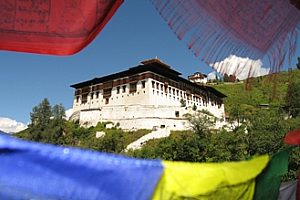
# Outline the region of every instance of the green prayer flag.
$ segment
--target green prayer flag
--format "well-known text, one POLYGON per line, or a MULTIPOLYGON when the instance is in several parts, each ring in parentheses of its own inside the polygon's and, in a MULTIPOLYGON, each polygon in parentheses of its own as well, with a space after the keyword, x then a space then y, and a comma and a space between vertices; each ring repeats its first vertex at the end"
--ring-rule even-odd
POLYGON ((288 148, 283 150, 273 155, 268 165, 261 174, 257 177, 254 198, 256 200, 277 200, 279 193, 279 188, 281 183, 281 179, 284 174, 288 171, 288 165, 289 157, 290 153, 293 148, 294 147, 290 147, 288 148))

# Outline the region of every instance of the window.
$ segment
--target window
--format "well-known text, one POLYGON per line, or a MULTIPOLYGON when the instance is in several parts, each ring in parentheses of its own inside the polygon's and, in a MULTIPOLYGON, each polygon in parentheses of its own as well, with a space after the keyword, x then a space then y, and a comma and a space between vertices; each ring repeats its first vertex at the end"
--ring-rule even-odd
POLYGON ((83 94, 82 97, 82 102, 83 104, 88 102, 87 101, 88 94, 83 94))
POLYGON ((142 81, 142 88, 145 88, 146 81, 142 81))
POLYGON ((96 98, 99 98, 99 92, 96 92, 96 98))
POLYGON ((126 91, 126 85, 123 85, 122 88, 124 94, 126 91))
POLYGON ((160 88, 162 92, 164 89, 164 87, 162 83, 161 85, 161 88, 160 88))
POLYGON ((120 87, 117 87, 117 94, 121 93, 120 92, 120 87))
POLYGON ((93 99, 94 95, 94 93, 91 93, 90 98, 93 99))
POLYGON ((179 111, 175 111, 175 117, 179 117, 179 111))
POLYGON ((76 98, 76 103, 78 103, 80 98, 78 95, 76 98))
POLYGON ((109 102, 109 98, 105 98, 105 104, 108 104, 109 102))
POLYGON ((137 83, 130 83, 129 86, 129 92, 131 93, 136 92, 137 88, 137 83))
POLYGON ((159 87, 159 83, 156 83, 156 88, 158 91, 159 87))
POLYGON ((103 92, 103 96, 111 96, 111 88, 109 89, 104 89, 103 92))
POLYGON ((155 88, 155 81, 152 81, 152 88, 155 88))
POLYGON ((163 86, 165 87, 164 90, 165 88, 165 93, 168 93, 168 86, 167 85, 163 86))

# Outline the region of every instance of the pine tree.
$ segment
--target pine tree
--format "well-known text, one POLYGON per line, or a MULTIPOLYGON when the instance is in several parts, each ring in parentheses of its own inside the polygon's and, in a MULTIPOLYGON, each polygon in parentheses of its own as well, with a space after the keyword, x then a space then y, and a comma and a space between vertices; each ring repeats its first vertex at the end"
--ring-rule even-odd
POLYGON ((52 114, 54 119, 61 119, 65 118, 65 109, 62 104, 57 104, 53 106, 52 110, 52 114))
POLYGON ((225 73, 224 76, 223 80, 225 81, 223 82, 229 82, 229 77, 227 73, 225 73))
POLYGON ((293 117, 299 116, 300 112, 300 83, 292 81, 288 86, 288 88, 286 96, 286 105, 289 111, 289 114, 293 117))
POLYGON ((35 106, 30 114, 31 120, 31 124, 39 127, 43 129, 45 127, 49 124, 51 116, 52 116, 51 106, 47 98, 44 98, 41 103, 37 106, 35 106))

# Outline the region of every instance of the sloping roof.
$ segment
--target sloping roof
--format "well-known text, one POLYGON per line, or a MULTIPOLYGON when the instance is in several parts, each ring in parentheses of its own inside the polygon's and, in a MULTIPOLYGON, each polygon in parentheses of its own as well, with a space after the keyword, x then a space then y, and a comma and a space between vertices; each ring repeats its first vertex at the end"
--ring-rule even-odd
POLYGON ((213 93, 217 96, 222 98, 227 96, 213 88, 208 86, 201 86, 195 83, 193 83, 186 79, 181 77, 181 73, 178 72, 172 69, 166 64, 162 62, 158 59, 152 59, 150 60, 142 61, 140 65, 133 67, 132 67, 127 70, 109 75, 101 77, 99 77, 89 80, 71 85, 70 87, 72 87, 76 89, 82 87, 94 85, 108 81, 120 78, 126 77, 145 72, 149 71, 163 76, 172 80, 185 83, 190 85, 213 93))
POLYGON ((196 72, 193 74, 188 76, 188 79, 192 79, 203 78, 207 78, 207 75, 200 72, 196 72), (200 77, 197 76, 198 74, 199 76, 200 77))
POLYGON ((101 77, 99 77, 86 81, 74 84, 69 87, 78 88, 83 87, 105 82, 107 81, 116 79, 133 75, 144 72, 149 71, 169 77, 170 76, 174 77, 182 74, 170 68, 166 67, 166 65, 160 61, 161 62, 150 62, 133 67, 132 67, 127 70, 109 75, 101 77))

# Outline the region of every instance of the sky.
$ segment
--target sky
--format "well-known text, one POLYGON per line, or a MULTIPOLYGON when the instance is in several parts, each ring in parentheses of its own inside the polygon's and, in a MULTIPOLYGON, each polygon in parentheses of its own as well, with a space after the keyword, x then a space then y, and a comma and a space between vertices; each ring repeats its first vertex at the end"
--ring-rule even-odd
POLYGON ((190 52, 183 41, 178 40, 174 33, 170 30, 166 23, 160 16, 148 0, 130 1, 124 2, 116 13, 95 40, 87 47, 80 52, 72 56, 52 56, 4 51, 0 51, 0 89, 1 93, 0 104, 0 131, 1 129, 1 123, 10 128, 21 127, 30 122, 30 113, 33 107, 37 105, 43 98, 47 98, 52 105, 62 103, 66 109, 72 108, 74 89, 69 87, 70 85, 97 77, 99 77, 128 69, 130 67, 138 65, 140 61, 156 57, 170 65, 176 70, 182 73, 184 77, 199 71, 206 74, 212 71, 212 68, 202 62, 190 52))

